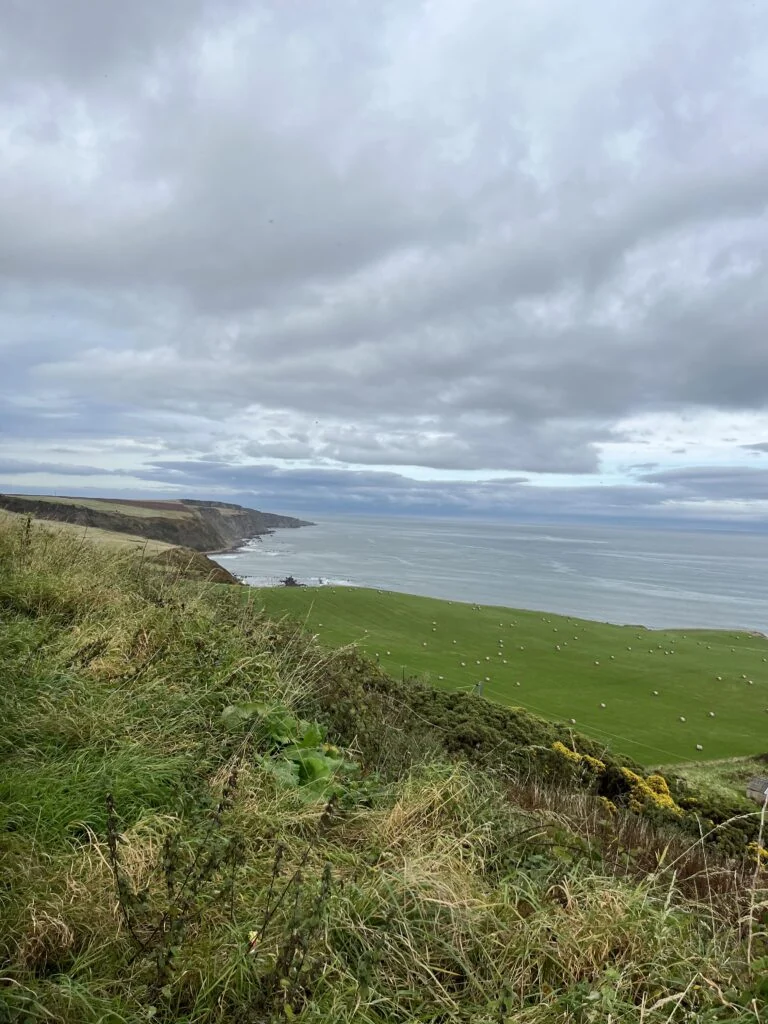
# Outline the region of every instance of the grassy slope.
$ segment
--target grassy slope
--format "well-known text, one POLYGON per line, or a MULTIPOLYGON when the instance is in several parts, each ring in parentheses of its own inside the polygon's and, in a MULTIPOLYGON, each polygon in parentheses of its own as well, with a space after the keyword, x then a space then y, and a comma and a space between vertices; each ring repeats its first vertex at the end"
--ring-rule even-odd
POLYGON ((563 1024, 706 1021, 754 1022, 766 1008, 759 957, 768 952, 757 911, 749 968, 743 923, 750 896, 743 874, 710 870, 700 903, 696 854, 670 836, 655 837, 635 815, 607 811, 584 796, 543 792, 433 757, 423 764, 418 721, 371 723, 381 745, 416 728, 388 772, 375 774, 364 760, 362 784, 350 783, 336 805, 310 800, 271 769, 277 757, 268 731, 228 732, 220 716, 227 705, 250 699, 307 709, 335 702, 331 682, 342 669, 310 641, 271 623, 238 601, 236 590, 173 580, 126 552, 88 544, 63 534, 45 536, 5 519, 0 525, 0 753, 0 852, 5 874, 0 899, 0 1019, 111 1024, 156 1020, 192 1023, 299 1019, 307 1024, 496 1023, 563 1024), (648 878, 637 874, 635 858, 644 849, 655 870, 648 878), (119 891, 110 864, 110 835, 119 861, 119 891), (111 827, 104 801, 112 792, 118 817, 111 827))
MULTIPOLYGON (((36 528, 55 534, 59 534, 79 540, 102 545, 112 549, 125 549, 142 551, 149 557, 171 550, 173 545, 131 534, 127 534, 53 520, 35 520, 36 528)), ((0 508, 0 522, 4 519, 8 522, 24 519, 22 514, 10 512, 0 508)))
POLYGON ((745 633, 714 631, 651 631, 531 612, 469 605, 371 590, 344 588, 268 588, 257 593, 270 615, 290 613, 331 646, 352 643, 376 658, 389 673, 418 675, 445 689, 471 689, 478 680, 485 680, 483 694, 509 706, 521 705, 545 717, 563 721, 574 718, 580 730, 648 765, 759 754, 768 750, 768 640, 745 633))
MULTIPOLYGON (((97 545, 112 552, 132 553, 149 562, 169 565, 188 576, 194 575, 199 578, 229 584, 238 582, 224 568, 199 551, 139 535, 114 531, 55 520, 34 519, 32 529, 36 536, 59 536, 77 545, 97 545)), ((24 528, 29 516, 0 509, 0 523, 11 527, 24 528)))
POLYGON ((162 508, 158 502, 149 507, 142 506, 139 502, 122 502, 117 500, 93 498, 65 497, 42 495, 9 495, 9 497, 18 497, 58 505, 72 505, 91 509, 95 511, 112 512, 121 514, 131 518, 168 518, 172 519, 187 518, 192 518, 194 514, 193 509, 175 508, 162 508))

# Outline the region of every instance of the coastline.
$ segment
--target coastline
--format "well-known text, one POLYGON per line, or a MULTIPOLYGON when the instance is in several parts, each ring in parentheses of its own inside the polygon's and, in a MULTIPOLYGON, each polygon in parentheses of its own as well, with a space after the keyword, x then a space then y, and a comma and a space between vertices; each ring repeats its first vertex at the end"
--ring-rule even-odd
POLYGON ((261 541, 264 537, 273 536, 280 530, 294 530, 316 525, 315 523, 306 521, 299 520, 295 525, 289 524, 266 529, 244 536, 228 547, 204 552, 207 556, 212 557, 216 555, 231 555, 239 553, 248 549, 249 543, 254 540, 261 541))
POLYGON ((275 534, 275 530, 268 530, 262 533, 250 535, 243 538, 230 547, 203 552, 209 557, 213 557, 217 555, 229 555, 236 554, 247 549, 248 543, 253 540, 261 540, 262 537, 275 534))
MULTIPOLYGON (((667 632, 709 633, 716 632, 735 633, 761 640, 768 640, 768 634, 742 626, 677 625, 673 623, 654 625, 593 617, 582 612, 565 612, 548 607, 533 607, 501 604, 497 602, 463 600, 454 598, 438 597, 428 593, 334 580, 322 583, 304 582, 297 577, 302 588, 321 592, 341 589, 437 601, 446 605, 474 607, 485 610, 528 615, 553 616, 598 626, 604 626, 643 631, 651 634, 667 632)), ((249 582, 249 576, 226 570, 237 576, 241 584, 255 590, 271 590, 282 589, 282 584, 278 577, 273 577, 278 582, 249 582)))
POLYGON ((768 612, 768 539, 746 541, 741 535, 709 536, 614 530, 608 538, 600 528, 551 531, 547 526, 448 524, 438 520, 409 522, 351 517, 324 518, 313 531, 262 536, 262 541, 222 553, 222 564, 256 587, 267 587, 290 575, 312 587, 318 584, 377 589, 462 602, 523 609, 649 629, 733 630, 767 634, 768 612))

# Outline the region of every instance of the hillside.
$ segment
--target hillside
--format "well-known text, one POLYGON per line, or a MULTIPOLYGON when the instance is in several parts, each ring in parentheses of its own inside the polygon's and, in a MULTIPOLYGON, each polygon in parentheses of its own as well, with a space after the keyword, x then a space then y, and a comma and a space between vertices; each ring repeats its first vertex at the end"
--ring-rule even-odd
POLYGON ((34 530, 39 533, 67 537, 79 544, 96 544, 112 551, 133 552, 149 564, 158 564, 175 567, 178 572, 215 583, 238 584, 238 579, 220 565, 201 552, 190 548, 150 539, 141 535, 114 531, 53 519, 39 519, 31 513, 12 512, 0 507, 0 521, 5 520, 7 524, 20 521, 34 523, 34 530))
POLYGON ((570 723, 608 748, 626 753, 647 766, 757 755, 768 753, 768 639, 745 632, 690 630, 646 630, 523 610, 471 605, 395 593, 349 588, 279 588, 258 588, 254 598, 273 616, 289 614, 330 647, 353 643, 394 676, 416 676, 443 690, 469 692, 480 680, 483 695, 508 706, 522 706, 546 718, 570 723))
MULTIPOLYGON (((0 1019, 85 1024, 291 1021, 378 1024, 611 1024, 762 1021, 768 1009, 768 882, 758 847, 721 847, 718 828, 700 840, 701 819, 672 800, 660 776, 645 776, 578 733, 477 697, 397 681, 354 651, 330 652, 294 626, 269 619, 236 587, 216 587, 157 569, 133 552, 34 527, 9 516, 0 522, 0 754, 0 857, 4 870, 0 907, 0 1019)), ((758 811, 725 826, 736 836, 745 821, 759 837, 758 811)))
POLYGON ((234 547, 249 538, 267 534, 278 528, 295 528, 312 525, 299 519, 259 511, 228 503, 185 499, 176 501, 112 499, 18 495, 0 495, 0 508, 42 519, 63 522, 141 537, 202 552, 212 553, 234 547))

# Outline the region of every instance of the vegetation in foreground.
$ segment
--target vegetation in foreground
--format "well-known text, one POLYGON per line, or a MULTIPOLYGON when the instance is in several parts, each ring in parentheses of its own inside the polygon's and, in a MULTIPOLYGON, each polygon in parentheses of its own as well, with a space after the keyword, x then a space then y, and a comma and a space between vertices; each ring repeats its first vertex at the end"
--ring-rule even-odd
MULTIPOLYGON (((114 531, 62 521, 44 519, 35 521, 35 528, 39 537, 52 534, 64 535, 74 546, 94 545, 125 553, 132 552, 142 562, 158 563, 173 567, 186 577, 193 577, 219 583, 234 584, 238 581, 225 569, 200 552, 193 549, 152 539, 141 535, 114 531)), ((6 527, 12 529, 30 518, 0 508, 0 528, 5 521, 6 527)))
MULTIPOLYGON (((550 784, 532 768, 493 760, 481 729, 508 711, 477 698, 438 694, 465 714, 461 727, 419 716, 427 690, 394 682, 352 652, 328 653, 299 631, 243 603, 237 590, 191 581, 125 551, 106 549, 8 521, 0 525, 0 664, 3 676, 0 854, 5 868, 0 910, 0 1020, 85 1022, 301 1020, 307 1022, 588 1022, 761 1021, 768 1010, 768 890, 758 854, 730 860, 667 823, 582 789, 550 784), (449 735, 486 750, 483 763, 449 749, 449 735)), ((588 773, 589 740, 563 732, 556 760, 588 773)), ((557 727, 529 718, 528 739, 551 739, 557 727)))
POLYGON ((353 643, 394 676, 419 676, 438 688, 468 692, 481 682, 483 694, 503 704, 524 707, 549 719, 574 722, 579 730, 647 765, 749 756, 765 752, 768 729, 768 638, 747 633, 695 630, 652 631, 636 626, 619 626, 551 614, 453 602, 380 591, 336 587, 306 588, 260 588, 258 599, 272 616, 289 614, 330 647, 353 643))

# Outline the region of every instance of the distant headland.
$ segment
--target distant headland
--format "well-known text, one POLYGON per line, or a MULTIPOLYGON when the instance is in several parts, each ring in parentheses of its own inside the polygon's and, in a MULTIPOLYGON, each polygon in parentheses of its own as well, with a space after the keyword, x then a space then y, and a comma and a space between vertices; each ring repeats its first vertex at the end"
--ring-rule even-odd
POLYGON ((226 502, 189 499, 164 500, 0 494, 0 509, 13 513, 31 516, 37 519, 86 528, 156 542, 160 545, 210 554, 233 550, 249 539, 272 533, 275 529, 296 528, 315 525, 299 518, 266 512, 226 502))

